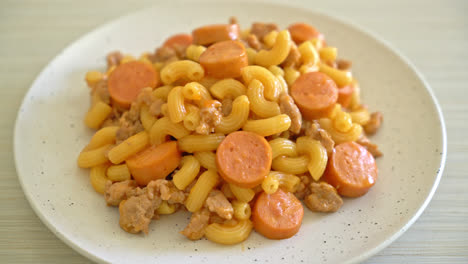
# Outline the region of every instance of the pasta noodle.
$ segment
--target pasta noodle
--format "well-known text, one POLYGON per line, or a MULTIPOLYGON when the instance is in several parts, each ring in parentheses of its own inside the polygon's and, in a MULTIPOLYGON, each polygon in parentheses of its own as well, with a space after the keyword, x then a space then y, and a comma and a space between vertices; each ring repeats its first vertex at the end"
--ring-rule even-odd
POLYGON ((248 120, 243 127, 243 130, 248 131, 254 132, 262 136, 268 136, 282 132, 288 130, 291 124, 291 120, 289 116, 284 114, 264 119, 256 120, 248 120))
POLYGON ((208 170, 202 174, 201 174, 195 185, 192 187, 185 203, 186 208, 191 212, 194 212, 200 210, 208 195, 211 190, 217 185, 219 181, 219 177, 215 171, 211 170, 208 170))
POLYGON ((161 79, 164 84, 171 84, 180 79, 185 78, 192 81, 197 81, 201 80, 204 76, 204 71, 203 67, 199 64, 195 62, 188 60, 180 60, 182 61, 177 61, 170 63, 161 69, 160 75, 161 79))
POLYGON ((107 170, 106 174, 108 179, 115 182, 116 181, 122 181, 129 180, 131 179, 131 175, 129 170, 126 164, 123 164, 119 165, 113 165, 108 167, 107 170))
POLYGON ((95 191, 101 194, 104 194, 105 190, 105 186, 108 179, 106 177, 106 173, 107 165, 99 165, 91 168, 90 172, 90 176, 89 176, 91 184, 95 191))
POLYGON ((249 220, 240 220, 238 223, 232 226, 215 223, 208 225, 205 230, 205 235, 208 240, 221 244, 230 245, 239 243, 247 239, 250 234, 252 230, 253 226, 252 222, 249 220))
POLYGON ((264 97, 264 88, 261 82, 257 80, 253 80, 249 85, 247 91, 247 95, 249 99, 250 103, 250 107, 253 112, 259 117, 266 118, 279 115, 280 113, 280 109, 278 103, 270 101, 267 101, 264 97))
POLYGON ((174 184, 179 190, 183 190, 190 184, 191 184, 198 174, 200 170, 200 162, 193 156, 184 156, 181 162, 181 164, 180 168, 173 176, 173 180, 174 184))
POLYGON ((130 137, 118 145, 109 150, 108 155, 109 160, 114 164, 119 164, 129 157, 144 149, 149 143, 149 137, 147 132, 144 131, 130 137))

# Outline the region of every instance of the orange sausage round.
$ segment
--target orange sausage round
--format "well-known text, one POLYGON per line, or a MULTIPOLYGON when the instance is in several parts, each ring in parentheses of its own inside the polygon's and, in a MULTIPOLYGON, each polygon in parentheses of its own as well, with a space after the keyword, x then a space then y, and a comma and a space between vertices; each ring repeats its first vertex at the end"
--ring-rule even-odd
POLYGON ((313 27, 305 23, 296 23, 289 26, 288 29, 291 35, 292 40, 298 45, 305 41, 311 40, 316 38, 324 42, 324 38, 323 34, 313 27))
POLYGON ((347 108, 351 102, 352 96, 353 93, 355 89, 355 85, 353 84, 349 84, 349 85, 342 87, 338 88, 338 96, 337 103, 342 104, 340 105, 346 108, 347 108))
POLYGON ((225 181, 239 186, 245 188, 253 188, 262 182, 270 170, 272 159, 272 151, 270 146, 264 137, 252 132, 238 131, 230 134, 222 141, 217 150, 216 155, 216 162, 218 171, 225 181))
POLYGON ((158 85, 160 80, 158 72, 154 68, 153 66, 147 63, 139 61, 133 61, 119 65, 114 71, 112 71, 108 79, 108 90, 111 97, 115 103, 122 107, 128 108, 144 87, 151 87, 153 88, 158 85))
POLYGON ((209 47, 206 51, 201 54, 200 59, 200 63, 203 67, 208 75, 212 76, 212 77, 221 79, 224 78, 235 78, 241 76, 241 69, 248 65, 248 59, 246 51, 244 45, 238 41, 231 41, 224 41, 216 43, 209 47))
POLYGON ((157 146, 152 146, 138 153, 126 161, 128 168, 136 182, 141 186, 146 186, 150 181, 164 178, 177 168, 181 160, 181 154, 178 149, 176 141, 170 141, 157 146))
POLYGON ((335 187, 340 195, 348 197, 358 197, 364 195, 375 183, 377 179, 378 171, 375 160, 370 152, 360 145, 354 142, 347 142, 337 145, 334 151, 331 155, 326 170, 322 179, 335 187))
POLYGON ((270 239, 284 239, 289 238, 296 234, 299 230, 303 219, 304 211, 302 204, 292 193, 278 189, 278 191, 272 194, 262 193, 256 200, 252 214, 254 227, 257 232, 270 239))
POLYGON ((330 113, 338 99, 338 89, 334 81, 324 73, 318 72, 309 72, 304 74, 303 74, 295 81, 291 87, 291 94, 304 117, 305 118, 310 120, 325 117, 330 113))
POLYGON ((177 46, 182 47, 187 47, 192 44, 193 40, 192 35, 188 34, 182 34, 177 34, 170 37, 163 43, 163 47, 164 46, 171 48, 177 48, 177 46))
POLYGON ((238 24, 219 24, 215 25, 209 25, 198 28, 192 31, 193 40, 194 44, 201 45, 206 45, 222 41, 238 39, 240 30, 238 24))

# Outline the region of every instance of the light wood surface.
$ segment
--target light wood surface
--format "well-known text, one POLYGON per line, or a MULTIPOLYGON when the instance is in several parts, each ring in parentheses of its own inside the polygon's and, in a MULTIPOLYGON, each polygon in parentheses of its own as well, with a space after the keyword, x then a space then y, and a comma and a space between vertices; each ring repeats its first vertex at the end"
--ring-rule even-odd
MULTIPOLYGON (((308 5, 362 26, 382 37, 407 56, 424 75, 433 89, 443 109, 448 133, 448 155, 446 168, 439 187, 431 203, 416 223, 398 240, 365 263, 468 263, 468 136, 468 105, 465 97, 468 93, 468 1, 460 0, 374 1, 370 0, 348 1, 302 1, 308 5)), ((36 1, 32 0, 1 0, 0 5, 0 111, 0 165, 0 263, 91 263, 87 259, 78 254, 58 239, 41 223, 28 204, 18 182, 12 153, 13 128, 18 108, 25 93, 36 76, 47 63, 66 46, 82 35, 95 27, 129 12, 151 5, 156 1, 115 1, 69 0, 65 1, 53 0, 36 1)))

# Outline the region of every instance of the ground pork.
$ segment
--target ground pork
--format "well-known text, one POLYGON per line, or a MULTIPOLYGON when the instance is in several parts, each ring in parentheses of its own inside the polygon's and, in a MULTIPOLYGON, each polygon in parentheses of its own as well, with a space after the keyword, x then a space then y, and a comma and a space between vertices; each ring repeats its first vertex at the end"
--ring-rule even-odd
POLYGON ((192 240, 197 240, 203 237, 205 232, 205 229, 209 223, 210 217, 210 212, 208 209, 204 208, 194 213, 193 213, 190 219, 189 223, 184 230, 180 232, 183 235, 192 240))
POLYGON ((137 186, 136 182, 132 180, 128 180, 120 182, 113 183, 109 179, 106 183, 105 194, 104 196, 106 201, 108 205, 114 206, 118 206, 122 200, 126 200, 127 198, 127 193, 130 193, 133 188, 134 190, 137 186))
POLYGON ((220 123, 223 116, 221 108, 221 103, 216 100, 212 100, 208 101, 205 101, 204 106, 200 110, 200 116, 201 118, 199 126, 195 129, 196 133, 200 134, 207 135, 214 132, 216 126, 220 123))
POLYGON ((281 112, 281 113, 286 114, 290 117, 291 121, 291 125, 289 129, 292 133, 296 134, 300 133, 300 132, 302 125, 302 116, 300 111, 293 99, 288 93, 282 93, 279 98, 279 104, 281 112))
POLYGON ((366 133, 366 134, 371 135, 375 134, 380 127, 383 120, 383 114, 380 112, 375 112, 371 114, 369 122, 365 125, 363 127, 366 133))
POLYGON ((310 194, 305 197, 304 201, 306 205, 311 211, 318 212, 335 212, 342 206, 343 202, 342 198, 338 195, 335 188, 327 183, 323 182, 318 183, 312 182, 309 187, 310 189, 310 194))
POLYGON ((231 204, 220 190, 214 190, 212 191, 211 191, 208 197, 205 202, 206 205, 210 212, 216 213, 219 216, 224 219, 232 219, 233 213, 233 208, 231 204))

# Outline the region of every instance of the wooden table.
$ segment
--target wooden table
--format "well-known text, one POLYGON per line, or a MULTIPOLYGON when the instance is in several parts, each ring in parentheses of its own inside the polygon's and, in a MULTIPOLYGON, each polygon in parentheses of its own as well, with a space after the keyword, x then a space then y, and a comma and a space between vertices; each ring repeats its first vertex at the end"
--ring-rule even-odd
MULTIPOLYGON (((468 106, 466 97, 468 93, 468 2, 463 0, 374 1, 370 0, 348 1, 302 1, 308 5, 361 25, 387 40, 409 58, 424 75, 433 89, 442 107, 448 131, 448 155, 446 169, 438 189, 431 203, 419 219, 402 237, 368 261, 366 263, 468 263, 468 106)), ((60 1, 56 0, 1 0, 0 5, 0 105, 0 165, 0 263, 86 263, 90 262, 63 243, 46 228, 33 212, 25 198, 18 181, 13 160, 12 143, 15 118, 22 99, 35 77, 46 64, 67 45, 98 25, 127 13, 152 4, 152 0, 120 2, 113 0, 100 1, 84 0, 79 1, 73 0, 60 1)))

